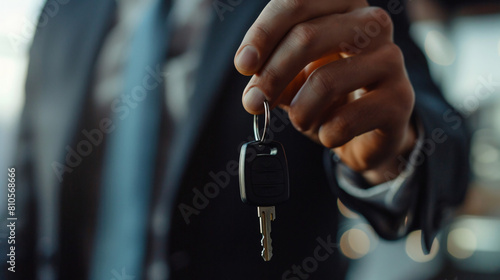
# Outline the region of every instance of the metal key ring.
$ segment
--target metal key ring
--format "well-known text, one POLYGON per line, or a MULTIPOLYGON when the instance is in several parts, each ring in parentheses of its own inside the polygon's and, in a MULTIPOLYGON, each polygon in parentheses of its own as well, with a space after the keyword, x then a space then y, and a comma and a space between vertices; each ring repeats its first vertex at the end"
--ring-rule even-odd
POLYGON ((259 128, 258 115, 254 115, 254 134, 256 141, 263 142, 264 142, 269 128, 270 120, 270 109, 267 100, 264 100, 265 116, 264 128, 262 136, 260 135, 259 128))

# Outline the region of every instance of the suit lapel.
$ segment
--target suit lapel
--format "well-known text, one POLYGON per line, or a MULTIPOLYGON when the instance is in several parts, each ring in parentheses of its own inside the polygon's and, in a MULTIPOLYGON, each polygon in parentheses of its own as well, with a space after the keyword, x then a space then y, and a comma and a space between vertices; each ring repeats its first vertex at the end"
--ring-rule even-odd
POLYGON ((69 167, 66 158, 76 130, 92 74, 92 69, 103 37, 110 25, 111 16, 114 9, 114 1, 90 0, 88 1, 73 1, 63 5, 59 5, 57 14, 51 17, 41 18, 30 54, 31 58, 26 87, 26 99, 25 114, 32 117, 34 136, 34 155, 35 181, 38 186, 35 190, 35 195, 39 201, 37 211, 40 228, 39 237, 44 239, 40 246, 42 257, 52 257, 56 250, 58 225, 57 215, 60 183, 65 171, 64 166, 69 167), (47 108, 56 111, 47 115, 47 108))
POLYGON ((195 145, 201 133, 219 92, 222 86, 224 79, 233 65, 233 57, 246 31, 254 21, 259 12, 265 5, 265 1, 246 0, 232 10, 226 10, 221 16, 220 11, 214 12, 210 31, 203 49, 202 60, 198 71, 195 90, 189 111, 189 119, 178 131, 174 137, 167 165, 168 169, 163 187, 161 198, 174 203, 175 193, 180 184, 195 145))

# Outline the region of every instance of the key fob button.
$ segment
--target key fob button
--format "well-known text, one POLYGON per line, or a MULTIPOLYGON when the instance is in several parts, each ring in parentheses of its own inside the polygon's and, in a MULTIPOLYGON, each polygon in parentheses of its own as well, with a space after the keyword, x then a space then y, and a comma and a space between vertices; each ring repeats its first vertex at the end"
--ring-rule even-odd
POLYGON ((273 185, 254 185, 253 191, 256 196, 260 196, 271 197, 278 196, 284 192, 285 190, 285 185, 283 184, 275 184, 273 185))
POLYGON ((269 170, 282 170, 282 166, 279 160, 276 156, 266 155, 258 155, 252 163, 252 170, 266 171, 269 170))
POLYGON ((278 158, 274 156, 265 155, 263 156, 258 156, 252 163, 252 176, 251 176, 253 184, 257 185, 268 184, 284 184, 284 179, 283 168, 278 158))

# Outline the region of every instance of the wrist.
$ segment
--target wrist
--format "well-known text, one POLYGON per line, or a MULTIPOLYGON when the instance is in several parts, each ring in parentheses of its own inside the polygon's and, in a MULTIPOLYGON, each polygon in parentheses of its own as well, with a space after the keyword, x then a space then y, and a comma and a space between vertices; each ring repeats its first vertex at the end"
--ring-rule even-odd
POLYGON ((403 157, 407 162, 412 150, 414 149, 417 141, 417 133, 416 128, 413 122, 409 122, 405 128, 402 138, 401 144, 395 155, 390 157, 375 168, 370 170, 363 171, 361 174, 366 180, 366 181, 372 185, 378 185, 391 180, 395 179, 405 168, 405 166, 401 166, 401 157, 403 157))

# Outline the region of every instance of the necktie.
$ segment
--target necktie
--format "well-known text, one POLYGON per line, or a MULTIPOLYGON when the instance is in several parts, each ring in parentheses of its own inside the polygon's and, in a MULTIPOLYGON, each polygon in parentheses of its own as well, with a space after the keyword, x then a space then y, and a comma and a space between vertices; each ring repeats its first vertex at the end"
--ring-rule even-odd
POLYGON ((91 269, 91 279, 99 280, 141 275, 145 252, 150 198, 153 185, 155 160, 160 124, 162 84, 161 70, 167 50, 167 35, 169 27, 167 16, 169 1, 155 0, 145 14, 133 36, 130 47, 130 56, 124 71, 124 91, 121 98, 115 100, 113 123, 116 127, 109 135, 104 161, 102 184, 98 216, 98 222, 91 269))

